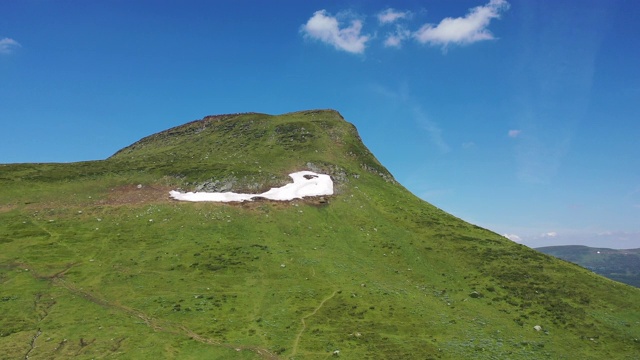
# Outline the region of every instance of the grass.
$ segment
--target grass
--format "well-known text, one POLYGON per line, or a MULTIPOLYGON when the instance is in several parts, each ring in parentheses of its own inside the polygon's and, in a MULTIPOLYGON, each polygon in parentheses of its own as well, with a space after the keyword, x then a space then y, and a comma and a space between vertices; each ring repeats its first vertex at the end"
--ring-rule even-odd
POLYGON ((354 128, 333 111, 312 111, 273 116, 252 114, 212 117, 148 137, 103 161, 69 164, 16 164, 0 166, 0 313, 0 358, 157 358, 236 358, 325 359, 335 356, 352 359, 503 359, 572 359, 634 359, 640 351, 640 291, 606 279, 574 265, 549 257, 453 217, 402 189, 361 143, 354 128), (189 191, 211 179, 234 180, 234 190, 280 186, 289 172, 308 169, 332 174, 338 191, 325 205, 313 199, 283 203, 263 201, 247 204, 182 203, 168 200, 168 190, 177 186, 189 191))

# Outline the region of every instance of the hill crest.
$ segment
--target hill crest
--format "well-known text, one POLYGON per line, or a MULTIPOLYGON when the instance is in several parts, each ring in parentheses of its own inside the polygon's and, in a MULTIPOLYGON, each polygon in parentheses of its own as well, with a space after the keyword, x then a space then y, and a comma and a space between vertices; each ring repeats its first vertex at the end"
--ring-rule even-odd
POLYGON ((283 186, 288 180, 288 174, 297 171, 306 170, 332 175, 339 192, 343 183, 364 171, 379 175, 386 181, 395 183, 393 176, 371 153, 364 145, 355 127, 344 119, 340 113, 334 110, 310 110, 287 113, 282 115, 270 115, 259 113, 246 113, 208 116, 146 137, 120 150, 107 160, 133 168, 142 168, 146 171, 159 170, 165 174, 183 179, 188 190, 203 191, 265 191, 271 187, 283 186), (359 167, 353 167, 355 161, 359 167))

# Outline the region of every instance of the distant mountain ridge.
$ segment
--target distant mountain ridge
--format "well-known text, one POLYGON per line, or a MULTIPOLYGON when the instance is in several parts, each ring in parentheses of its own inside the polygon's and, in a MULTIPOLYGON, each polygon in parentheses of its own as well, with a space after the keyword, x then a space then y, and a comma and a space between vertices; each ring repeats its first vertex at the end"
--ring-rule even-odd
POLYGON ((508 240, 499 234, 466 222, 416 197, 399 184, 363 143, 355 127, 334 110, 309 110, 277 115, 249 113, 207 117, 145 137, 104 160, 62 164, 5 164, 0 169, 0 359, 32 358, 233 359, 488 359, 635 359, 640 352, 640 290, 508 240), (334 195, 285 201, 259 200, 241 203, 180 202, 169 198, 170 190, 258 193, 290 183, 289 174, 303 170, 331 176, 334 195))
POLYGON ((537 248, 538 251, 572 262, 611 279, 637 287, 640 287, 640 249, 626 249, 622 250, 605 248, 598 248, 576 245, 569 245, 565 246, 553 246, 537 248))

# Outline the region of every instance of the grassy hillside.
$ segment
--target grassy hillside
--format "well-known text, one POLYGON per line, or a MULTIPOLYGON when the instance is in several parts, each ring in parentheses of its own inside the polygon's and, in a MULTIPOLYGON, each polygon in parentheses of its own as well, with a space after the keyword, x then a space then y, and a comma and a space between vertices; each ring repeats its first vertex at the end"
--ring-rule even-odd
POLYGON ((467 223, 415 197, 400 185, 363 145, 354 127, 334 111, 308 111, 282 115, 242 114, 209 117, 147 137, 102 161, 62 164, 0 164, 0 314, 0 358, 61 359, 74 358, 285 359, 567 359, 635 359, 640 352, 640 290, 607 279, 582 268, 512 242, 492 232, 467 223), (173 188, 246 191, 261 191, 288 182, 288 172, 310 170, 332 175, 337 193, 325 200, 309 199, 286 202, 258 201, 244 204, 186 203, 169 200, 168 191, 173 188))
POLYGON ((553 246, 537 248, 541 252, 575 263, 599 274, 614 280, 640 288, 640 249, 630 249, 622 250, 603 248, 594 248, 585 246, 571 245, 566 246, 553 246))

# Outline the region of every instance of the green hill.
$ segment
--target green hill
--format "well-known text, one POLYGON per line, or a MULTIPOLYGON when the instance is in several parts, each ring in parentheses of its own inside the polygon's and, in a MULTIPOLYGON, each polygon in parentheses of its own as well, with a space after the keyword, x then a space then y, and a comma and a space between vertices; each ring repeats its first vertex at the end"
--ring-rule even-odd
POLYGON ((573 245, 565 246, 553 246, 537 248, 538 251, 575 263, 599 274, 614 280, 640 288, 640 249, 627 249, 623 250, 604 248, 594 248, 585 246, 573 245))
POLYGON ((355 128, 334 111, 307 111, 274 116, 252 113, 208 117, 145 138, 105 160, 65 164, 0 164, 0 359, 122 358, 127 359, 324 359, 332 357, 359 359, 636 359, 640 353, 640 290, 607 279, 582 268, 512 242, 499 235, 463 221, 419 199, 402 187, 362 144, 355 128), (260 201, 238 204, 192 203, 169 200, 168 192, 173 189, 259 192, 289 182, 288 173, 307 169, 333 176, 336 194, 324 199, 312 198, 288 202, 260 201))

